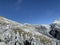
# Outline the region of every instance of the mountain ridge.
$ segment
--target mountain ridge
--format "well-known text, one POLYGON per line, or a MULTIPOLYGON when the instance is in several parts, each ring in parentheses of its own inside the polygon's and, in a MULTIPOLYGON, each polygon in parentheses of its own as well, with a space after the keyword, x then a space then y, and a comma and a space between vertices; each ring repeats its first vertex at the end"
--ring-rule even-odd
MULTIPOLYGON (((50 25, 45 25, 43 24, 43 25, 41 24, 42 25, 22 24, 0 16, 0 32, 1 33, 0 36, 1 38, 0 38, 2 41, 0 41, 0 44, 3 45, 5 44, 5 45, 25 45, 25 43, 27 44, 27 42, 26 41, 28 41, 30 45, 54 45, 55 44, 56 45, 57 42, 59 44, 59 40, 56 39, 56 38, 53 37, 53 35, 49 34, 50 31, 51 31, 50 25), (4 44, 1 43, 3 41, 4 44), (52 37, 51 36, 52 36, 52 37), (25 42, 25 43, 24 42, 25 42)), ((54 27, 54 28, 56 28, 54 27)), ((59 35, 58 35, 59 36, 59 35)))

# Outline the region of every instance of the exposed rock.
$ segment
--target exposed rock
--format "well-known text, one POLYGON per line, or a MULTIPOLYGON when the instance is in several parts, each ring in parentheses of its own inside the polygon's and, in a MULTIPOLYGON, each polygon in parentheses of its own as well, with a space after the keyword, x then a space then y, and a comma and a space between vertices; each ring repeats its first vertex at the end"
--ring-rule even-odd
POLYGON ((59 40, 60 40, 60 27, 58 23, 54 23, 50 25, 51 27, 51 31, 49 33, 55 38, 59 40))

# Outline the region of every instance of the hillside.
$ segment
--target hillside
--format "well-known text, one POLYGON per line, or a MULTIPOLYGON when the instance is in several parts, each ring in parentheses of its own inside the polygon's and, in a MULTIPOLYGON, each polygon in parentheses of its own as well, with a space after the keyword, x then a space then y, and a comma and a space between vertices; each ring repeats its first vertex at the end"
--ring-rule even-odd
POLYGON ((9 19, 5 18, 1 16, 0 17, 0 45, 60 45, 60 20, 59 21, 57 20, 52 23, 47 25, 43 24, 39 25, 32 24, 28 24, 24 23, 24 24, 16 22, 17 21, 13 21, 9 19), (58 21, 59 23, 57 23, 58 21))

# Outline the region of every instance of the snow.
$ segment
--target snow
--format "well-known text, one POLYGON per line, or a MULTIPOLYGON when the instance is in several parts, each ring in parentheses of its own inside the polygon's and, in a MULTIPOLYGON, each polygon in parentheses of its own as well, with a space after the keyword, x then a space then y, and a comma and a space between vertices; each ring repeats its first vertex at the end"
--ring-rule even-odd
POLYGON ((60 19, 58 19, 53 22, 54 23, 60 24, 60 19))
MULTIPOLYGON (((5 23, 4 24, 6 24, 6 25, 2 25, 2 24, 0 25, 0 39, 3 40, 0 42, 0 45, 15 45, 16 44, 16 45, 20 45, 21 44, 21 45, 24 45, 24 42, 27 40, 29 43, 31 43, 31 45, 44 45, 46 43, 46 45, 50 44, 51 45, 52 44, 52 45, 55 45, 57 40, 55 41, 55 39, 51 38, 49 36, 47 36, 48 32, 50 31, 50 25, 42 24, 41 25, 32 25, 32 24, 28 24, 29 23, 22 24, 8 19, 3 17, 0 17, 0 20, 5 23), (16 31, 17 29, 18 31, 16 31), (46 43, 48 41, 48 43, 46 43), (18 29, 20 29, 18 30, 18 29), (20 30, 20 32, 19 31, 20 30), (52 41, 50 42, 50 41, 52 41), (3 20, 3 21, 2 20, 3 20), (14 29, 14 30, 13 29, 14 29), (22 29, 22 30, 21 29, 22 29), (38 37, 37 37, 38 36, 38 37)), ((58 26, 57 27, 58 27, 58 26)))
POLYGON ((0 45, 7 45, 3 42, 0 42, 0 45))

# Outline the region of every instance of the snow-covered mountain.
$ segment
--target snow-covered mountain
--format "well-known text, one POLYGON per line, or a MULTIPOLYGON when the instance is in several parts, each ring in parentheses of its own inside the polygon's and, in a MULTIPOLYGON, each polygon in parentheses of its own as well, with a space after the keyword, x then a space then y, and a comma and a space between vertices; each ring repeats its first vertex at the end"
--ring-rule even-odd
MULTIPOLYGON (((1 16, 0 17, 0 45, 60 45, 60 36, 59 38, 60 34, 60 23, 58 23, 55 21, 54 23, 47 25, 43 24, 39 25, 24 23, 24 24, 13 21, 9 19, 5 18, 1 16)), ((57 21, 58 21, 58 20, 57 19, 57 21)))

